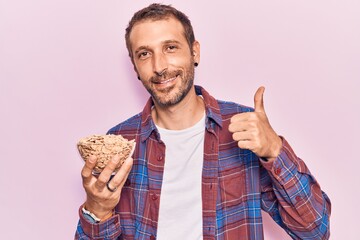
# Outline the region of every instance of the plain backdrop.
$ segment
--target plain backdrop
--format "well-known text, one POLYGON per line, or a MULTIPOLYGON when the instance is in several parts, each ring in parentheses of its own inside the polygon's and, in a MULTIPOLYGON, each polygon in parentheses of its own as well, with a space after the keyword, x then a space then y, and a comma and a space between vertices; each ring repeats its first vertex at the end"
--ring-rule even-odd
MULTIPOLYGON (((0 238, 8 240, 19 239, 51 239, 56 240, 73 239, 78 219, 78 209, 85 199, 80 174, 83 163, 76 150, 76 143, 80 138, 88 135, 105 133, 109 128, 142 110, 149 95, 136 78, 125 47, 124 30, 133 13, 152 1, 88 0, 0 0, 0 177, 0 238)), ((360 194, 357 188, 360 182, 359 171, 360 97, 358 93, 360 85, 360 2, 355 0, 329 0, 303 1, 269 0, 247 1, 226 0, 220 1, 187 1, 175 0, 163 2, 173 5, 187 14, 192 21, 196 37, 201 44, 201 62, 196 71, 195 83, 203 86, 217 98, 253 106, 253 96, 258 86, 265 85, 265 108, 273 128, 288 140, 296 152, 306 163, 332 201, 331 239, 358 240, 359 216, 358 201, 360 194)), ((289 239, 284 232, 264 213, 265 239, 289 239)))

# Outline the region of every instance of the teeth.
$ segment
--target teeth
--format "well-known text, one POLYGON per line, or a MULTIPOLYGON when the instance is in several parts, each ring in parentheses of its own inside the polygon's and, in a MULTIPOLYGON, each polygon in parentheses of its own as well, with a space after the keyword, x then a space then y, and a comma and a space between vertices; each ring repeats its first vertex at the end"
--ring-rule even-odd
POLYGON ((160 84, 164 84, 169 82, 175 80, 177 76, 174 76, 176 77, 163 81, 161 81, 160 84))

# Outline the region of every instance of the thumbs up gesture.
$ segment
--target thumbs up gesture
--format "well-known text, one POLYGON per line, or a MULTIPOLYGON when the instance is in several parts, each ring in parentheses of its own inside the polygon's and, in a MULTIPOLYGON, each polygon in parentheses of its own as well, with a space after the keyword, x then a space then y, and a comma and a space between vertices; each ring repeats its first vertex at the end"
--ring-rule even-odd
POLYGON ((233 133, 232 138, 238 142, 238 146, 244 149, 248 149, 255 153, 258 157, 267 158, 268 160, 272 160, 276 158, 279 154, 282 146, 282 141, 281 139, 272 128, 268 120, 264 107, 263 96, 265 89, 264 87, 259 87, 254 97, 254 103, 255 111, 253 112, 240 113, 235 115, 231 118, 229 127, 229 131, 233 133))

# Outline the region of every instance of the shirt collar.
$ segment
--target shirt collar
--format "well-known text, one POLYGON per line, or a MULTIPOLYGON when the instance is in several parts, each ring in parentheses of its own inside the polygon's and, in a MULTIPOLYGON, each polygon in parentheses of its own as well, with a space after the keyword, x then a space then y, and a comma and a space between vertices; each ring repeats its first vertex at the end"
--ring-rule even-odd
MULTIPOLYGON (((208 93, 205 89, 200 86, 195 85, 195 90, 197 95, 202 95, 205 104, 206 114, 206 129, 214 128, 214 122, 222 128, 222 118, 217 100, 208 93)), ((144 108, 142 113, 141 124, 141 141, 145 141, 152 133, 154 131, 156 135, 155 136, 159 141, 160 137, 153 120, 151 114, 151 110, 154 104, 152 98, 150 97, 147 102, 144 108)))

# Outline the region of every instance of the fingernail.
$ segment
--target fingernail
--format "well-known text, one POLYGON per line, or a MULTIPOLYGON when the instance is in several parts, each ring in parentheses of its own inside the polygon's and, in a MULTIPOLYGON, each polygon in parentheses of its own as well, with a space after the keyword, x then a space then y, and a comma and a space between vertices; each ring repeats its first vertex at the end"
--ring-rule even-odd
POLYGON ((90 156, 88 160, 90 163, 94 163, 95 162, 95 158, 91 156, 91 158, 90 156))

